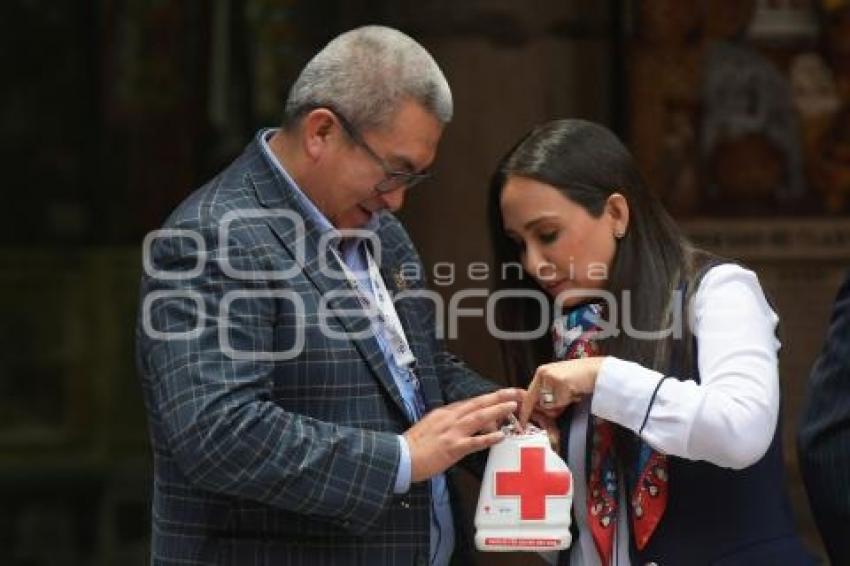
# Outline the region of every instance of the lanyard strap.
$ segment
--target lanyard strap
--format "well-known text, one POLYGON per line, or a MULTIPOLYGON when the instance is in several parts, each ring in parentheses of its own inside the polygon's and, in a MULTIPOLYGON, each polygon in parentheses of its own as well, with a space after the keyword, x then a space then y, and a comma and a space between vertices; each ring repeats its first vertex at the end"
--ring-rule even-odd
POLYGON ((334 249, 334 253, 352 287, 360 304, 370 314, 375 313, 372 322, 390 346, 394 360, 399 368, 406 368, 412 371, 416 361, 405 335, 399 318, 378 268, 370 252, 366 248, 365 253, 367 260, 369 278, 374 298, 362 290, 358 279, 334 249))

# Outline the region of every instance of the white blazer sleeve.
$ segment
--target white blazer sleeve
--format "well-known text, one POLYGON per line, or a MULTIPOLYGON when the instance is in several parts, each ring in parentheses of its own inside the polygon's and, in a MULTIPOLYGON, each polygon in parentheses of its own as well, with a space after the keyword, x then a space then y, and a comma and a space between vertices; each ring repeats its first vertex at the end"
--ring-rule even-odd
MULTIPOLYGON (((719 466, 740 469, 756 463, 768 449, 776 428, 779 406, 779 387, 777 353, 780 345, 774 334, 778 318, 769 305, 754 273, 734 264, 724 264, 708 270, 694 296, 691 309, 698 351, 699 384, 691 380, 666 379, 660 387, 642 433, 643 440, 660 452, 693 460, 704 460, 719 466)), ((593 414, 621 425, 637 433, 647 412, 652 394, 663 375, 634 363, 610 357, 601 365, 590 409, 593 414)))

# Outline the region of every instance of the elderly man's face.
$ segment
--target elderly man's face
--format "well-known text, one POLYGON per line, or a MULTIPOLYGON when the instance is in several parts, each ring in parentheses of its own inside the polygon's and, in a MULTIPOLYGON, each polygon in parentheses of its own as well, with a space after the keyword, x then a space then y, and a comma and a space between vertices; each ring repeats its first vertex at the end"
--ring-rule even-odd
MULTIPOLYGON (((330 221, 337 229, 350 229, 363 227, 376 212, 385 209, 395 212, 401 208, 408 188, 402 187, 387 193, 378 194, 374 187, 386 177, 384 169, 367 150, 346 138, 328 171, 329 177, 325 192, 329 203, 327 214, 330 221)), ((443 127, 439 120, 414 101, 405 101, 388 126, 377 130, 366 130, 361 133, 363 140, 386 165, 390 170, 418 173, 428 168, 434 160, 443 127)))

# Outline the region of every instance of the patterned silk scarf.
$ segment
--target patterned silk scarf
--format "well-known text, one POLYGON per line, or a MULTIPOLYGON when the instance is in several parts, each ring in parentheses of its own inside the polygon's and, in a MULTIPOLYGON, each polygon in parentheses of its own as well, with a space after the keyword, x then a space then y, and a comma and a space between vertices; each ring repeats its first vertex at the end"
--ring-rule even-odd
MULTIPOLYGON (((619 500, 617 471, 618 463, 618 448, 615 425, 591 414, 589 423, 588 446, 589 455, 587 497, 588 519, 594 541, 603 565, 611 565, 614 553, 614 536, 619 500)), ((636 450, 637 457, 635 462, 622 462, 631 506, 631 521, 637 549, 643 549, 663 516, 668 496, 668 472, 666 456, 657 452, 644 442, 640 440, 636 450)), ((585 304, 577 307, 554 321, 553 330, 555 360, 566 360, 600 355, 600 350, 593 340, 603 313, 602 307, 597 304, 585 304)))

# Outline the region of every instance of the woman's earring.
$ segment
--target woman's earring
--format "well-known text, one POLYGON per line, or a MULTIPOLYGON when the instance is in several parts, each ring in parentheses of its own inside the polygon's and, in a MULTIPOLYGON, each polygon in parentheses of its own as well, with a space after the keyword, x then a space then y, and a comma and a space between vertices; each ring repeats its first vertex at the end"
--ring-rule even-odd
POLYGON ((614 234, 615 238, 619 240, 620 239, 622 239, 625 235, 625 231, 623 230, 617 230, 614 234))

